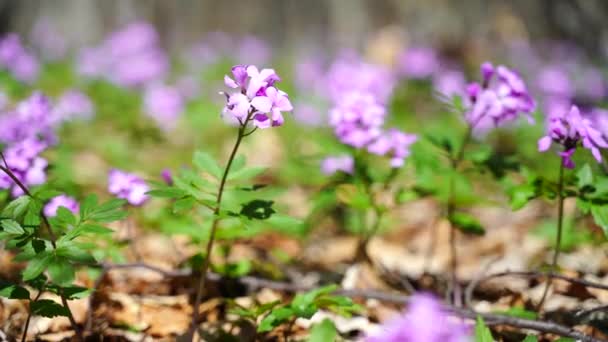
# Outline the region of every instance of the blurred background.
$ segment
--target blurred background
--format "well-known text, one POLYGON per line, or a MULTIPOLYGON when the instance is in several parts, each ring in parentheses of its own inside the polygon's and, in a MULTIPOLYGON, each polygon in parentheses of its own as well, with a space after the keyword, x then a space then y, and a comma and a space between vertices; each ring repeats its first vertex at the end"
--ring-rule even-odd
POLYGON ((219 31, 237 35, 254 35, 269 42, 272 46, 293 51, 305 48, 332 50, 339 48, 363 48, 371 41, 394 39, 400 43, 415 42, 430 42, 454 53, 476 53, 480 46, 514 40, 528 39, 575 40, 591 54, 598 56, 602 54, 607 41, 606 18, 608 11, 608 2, 601 0, 540 0, 536 1, 518 0, 509 1, 493 0, 314 0, 301 1, 295 0, 225 0, 171 1, 103 0, 91 1, 69 0, 44 1, 32 0, 1 0, 0 5, 0 31, 27 34, 42 16, 67 39, 70 45, 76 47, 97 42, 110 32, 135 20, 144 20, 154 24, 160 33, 162 44, 171 50, 196 42, 207 32, 219 31))

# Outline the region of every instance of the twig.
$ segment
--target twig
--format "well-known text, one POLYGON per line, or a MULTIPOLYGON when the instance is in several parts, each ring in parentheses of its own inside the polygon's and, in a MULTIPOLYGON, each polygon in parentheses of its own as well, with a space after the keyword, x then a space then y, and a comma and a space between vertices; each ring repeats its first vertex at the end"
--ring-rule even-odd
POLYGON ((476 276, 469 284, 465 290, 465 307, 470 308, 474 291, 477 287, 480 282, 486 279, 484 276, 488 271, 491 266, 497 261, 499 260, 499 257, 495 257, 490 260, 476 276))
MULTIPOLYGON (((492 274, 485 277, 480 280, 477 285, 493 278, 496 278, 510 276, 516 276, 530 278, 545 277, 549 275, 543 272, 533 271, 505 271, 498 273, 492 274)), ((608 290, 608 284, 604 284, 588 281, 584 279, 575 278, 557 274, 552 275, 553 278, 562 280, 587 287, 600 289, 604 290, 608 290)))
MULTIPOLYGON (((459 316, 470 319, 474 319, 478 316, 481 316, 487 324, 493 326, 504 325, 522 329, 526 329, 573 338, 585 342, 603 342, 600 340, 569 327, 554 322, 530 320, 504 315, 488 313, 480 313, 469 309, 457 308, 451 305, 445 305, 445 309, 459 316)), ((300 292, 312 290, 315 286, 308 286, 292 283, 280 282, 252 276, 244 276, 236 278, 241 284, 249 286, 252 289, 263 288, 267 288, 279 291, 292 292, 300 292)), ((378 300, 402 305, 407 303, 410 297, 406 295, 375 290, 361 289, 338 289, 334 293, 354 298, 374 299, 378 300)), ((136 267, 143 268, 158 272, 169 277, 188 275, 190 272, 168 272, 153 266, 142 264, 132 264, 114 265, 106 264, 102 267, 117 268, 121 268, 136 267)), ((207 275, 207 279, 216 281, 222 279, 221 275, 209 272, 207 275)))
MULTIPOLYGON (((24 327, 24 331, 23 332, 21 342, 25 342, 27 337, 27 332, 29 328, 30 320, 31 322, 32 313, 31 309, 27 311, 29 312, 28 313, 24 327)), ((30 305, 35 302, 39 300, 44 291, 40 290, 39 289, 38 293, 32 301, 30 301, 30 305)))

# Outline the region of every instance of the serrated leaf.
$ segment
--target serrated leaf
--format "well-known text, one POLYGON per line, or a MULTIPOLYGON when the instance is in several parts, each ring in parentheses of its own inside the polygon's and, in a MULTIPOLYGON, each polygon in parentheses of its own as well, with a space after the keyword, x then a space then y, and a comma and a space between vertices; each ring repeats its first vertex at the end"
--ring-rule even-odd
POLYGON ((28 207, 31 200, 30 196, 22 196, 17 198, 12 201, 4 208, 2 212, 2 216, 12 217, 15 218, 20 216, 24 214, 28 207))
POLYGON ((2 221, 0 224, 5 232, 10 234, 19 235, 26 233, 19 223, 11 219, 7 219, 2 221))
POLYGON ((34 279, 43 272, 47 267, 53 258, 51 254, 47 252, 44 252, 36 255, 34 259, 30 260, 28 264, 24 270, 22 276, 24 281, 28 281, 34 279))
POLYGON ((173 213, 178 214, 183 213, 189 211, 193 208, 196 203, 196 199, 190 196, 186 196, 188 197, 181 198, 177 200, 173 203, 173 213))
POLYGON ((310 335, 307 341, 310 342, 331 342, 336 340, 337 336, 337 331, 335 326, 332 321, 326 318, 321 323, 316 324, 312 327, 310 335))
POLYGON ((267 168, 263 167, 253 167, 249 168, 245 168, 237 171, 231 171, 228 176, 228 180, 230 181, 239 180, 244 180, 253 178, 259 175, 267 170, 267 168))
POLYGON ((593 175, 592 170, 589 164, 586 164, 580 168, 576 173, 577 177, 577 184, 579 188, 582 188, 588 185, 592 185, 593 183, 593 175))
POLYGON ((490 330, 485 324, 484 320, 481 316, 477 316, 477 318, 475 328, 475 342, 494 342, 494 340, 490 330))
POLYGON ((49 264, 47 268, 49 274, 53 282, 61 286, 70 285, 74 281, 75 275, 75 270, 73 266, 64 258, 55 257, 49 264))
POLYGON ((84 287, 76 286, 68 286, 70 287, 65 287, 61 288, 61 291, 64 296, 69 300, 80 299, 84 298, 90 295, 94 290, 95 289, 89 289, 84 287))
POLYGON ((154 197, 165 198, 180 198, 186 196, 187 194, 185 191, 179 188, 175 187, 165 187, 163 188, 155 189, 147 192, 146 195, 147 194, 154 197))
POLYGON ((531 200, 537 196, 537 190, 535 186, 531 184, 520 185, 515 187, 510 190, 510 203, 512 210, 518 210, 522 208, 531 200))
POLYGON ((193 158, 193 163, 195 167, 201 171, 205 171, 216 178, 216 179, 220 179, 223 175, 223 171, 213 158, 208 154, 204 152, 200 151, 196 151, 193 158))
POLYGON ((460 212, 455 212, 457 213, 453 213, 451 217, 449 217, 450 222, 456 227, 463 232, 477 235, 481 235, 485 234, 485 230, 476 218, 469 214, 460 212))
POLYGON ((96 261, 94 257, 88 252, 82 248, 78 244, 73 241, 64 241, 61 245, 57 244, 57 248, 55 251, 56 255, 64 257, 72 262, 81 263, 95 263, 96 261))
POLYGON ((31 303, 30 306, 31 313, 34 315, 52 318, 58 316, 68 316, 68 310, 60 304, 54 301, 47 299, 40 299, 31 303))
POLYGON ((30 299, 30 295, 29 291, 25 288, 14 284, 4 284, 0 283, 0 296, 11 299, 30 299))

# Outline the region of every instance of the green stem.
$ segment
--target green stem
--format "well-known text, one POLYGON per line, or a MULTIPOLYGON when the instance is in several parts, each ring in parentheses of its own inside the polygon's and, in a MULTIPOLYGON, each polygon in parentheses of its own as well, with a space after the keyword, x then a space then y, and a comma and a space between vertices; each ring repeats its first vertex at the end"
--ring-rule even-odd
POLYGON ((193 308, 193 316, 190 331, 191 336, 193 336, 199 317, 199 309, 206 287, 207 273, 211 263, 211 256, 217 229, 220 220, 218 216, 220 212, 222 198, 227 178, 231 167, 236 156, 237 151, 243 138, 247 135, 245 131, 249 118, 249 116, 239 128, 237 139, 230 155, 222 177, 220 183, 216 199, 216 205, 213 213, 214 215, 209 238, 206 247, 205 257, 203 263, 198 283, 198 287, 193 308))
MULTIPOLYGON (((29 190, 16 176, 11 170, 5 158, 4 154, 0 151, 0 158, 3 162, 5 166, 0 166, 0 170, 9 176, 18 187, 22 190, 24 194, 33 199, 37 199, 29 190)), ((68 305, 67 298, 63 294, 63 292, 60 288, 59 294, 62 304, 66 308, 67 316, 72 328, 74 331, 78 340, 81 341, 85 341, 81 331, 78 326, 68 305)), ((43 224, 46 227, 49 234, 51 244, 53 249, 56 249, 56 237, 49 222, 47 217, 42 211, 39 216, 42 218, 43 224)))
POLYGON ((548 279, 541 298, 537 306, 537 311, 540 311, 548 294, 549 289, 552 285, 553 277, 557 270, 559 254, 560 254, 562 237, 563 223, 564 200, 565 198, 563 194, 564 178, 564 167, 563 162, 560 161, 559 177, 558 182, 558 210, 557 233, 555 249, 552 260, 548 276, 548 279))
MULTIPOLYGON (((456 227, 450 222, 450 232, 449 236, 450 254, 450 287, 452 290, 451 298, 454 305, 458 307, 460 306, 460 288, 458 284, 457 271, 458 267, 456 227)), ((452 169, 454 173, 459 169, 464 157, 465 148, 472 136, 473 129, 471 125, 468 125, 462 142, 455 156, 450 159, 452 169)), ((455 188, 454 179, 454 175, 450 175, 449 182, 448 194, 446 214, 449 221, 455 212, 456 206, 454 197, 455 188)))

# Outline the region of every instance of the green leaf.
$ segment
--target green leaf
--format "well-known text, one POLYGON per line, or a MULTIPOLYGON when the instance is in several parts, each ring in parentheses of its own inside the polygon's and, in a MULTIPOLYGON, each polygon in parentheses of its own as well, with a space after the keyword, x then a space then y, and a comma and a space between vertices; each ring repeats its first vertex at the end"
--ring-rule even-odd
POLYGON ((460 212, 455 212, 449 219, 451 223, 463 232, 477 235, 481 235, 485 234, 485 230, 476 218, 469 214, 460 212))
POLYGON ((242 154, 235 157, 232 163, 230 172, 236 172, 242 169, 243 169, 246 164, 246 157, 242 154))
POLYGON ((484 320, 481 316, 477 316, 477 318, 475 328, 475 342, 494 342, 494 340, 490 330, 485 324, 484 320))
POLYGON ((608 206, 606 205, 593 205, 591 208, 591 213, 597 225, 598 225, 603 229, 605 237, 607 237, 608 239, 608 206))
POLYGON ((73 266, 64 258, 57 257, 52 260, 48 266, 48 272, 53 282, 61 286, 69 285, 74 281, 75 275, 75 270, 73 266))
POLYGON ((7 220, 3 220, 0 224, 5 232, 10 234, 19 235, 26 233, 19 223, 11 219, 5 219, 7 220))
POLYGON ((186 196, 188 197, 181 198, 177 200, 173 203, 173 207, 172 209, 173 213, 177 214, 184 213, 191 210, 194 206, 196 204, 196 200, 195 198, 191 196, 186 196))
POLYGON ((120 199, 112 199, 94 208, 89 212, 88 217, 82 219, 87 219, 95 221, 104 223, 117 221, 125 218, 127 215, 126 211, 122 210, 123 206, 127 203, 126 200, 120 199))
POLYGON ((527 310, 521 307, 517 306, 513 307, 512 307, 505 311, 500 311, 499 313, 510 316, 527 319, 532 320, 538 319, 537 318, 538 314, 536 312, 527 310))
POLYGON ((68 316, 68 310, 60 304, 54 301, 47 299, 40 299, 31 303, 30 308, 32 314, 35 315, 52 318, 58 316, 68 316))
POLYGON ((2 212, 2 216, 6 216, 16 218, 24 214, 28 207, 30 203, 31 199, 29 196, 21 196, 12 201, 6 206, 2 212))
POLYGON ((147 192, 147 194, 154 197, 165 198, 179 198, 183 197, 187 195, 186 191, 176 187, 165 187, 163 188, 155 189, 147 192))
POLYGON ((537 188, 532 184, 525 184, 516 186, 510 189, 510 203, 512 210, 518 210, 524 207, 530 200, 534 199, 537 195, 537 188))
POLYGON ((593 185, 593 175, 592 170, 589 164, 586 164, 580 168, 577 172, 576 174, 577 178, 577 184, 579 188, 582 188, 588 185, 593 185))
POLYGON ((74 216, 72 212, 65 207, 61 206, 57 209, 57 212, 56 219, 60 220, 61 222, 65 223, 66 227, 69 226, 75 226, 77 221, 76 217, 74 216))
POLYGON ((23 272, 23 280, 26 281, 32 280, 42 273, 45 270, 52 260, 53 256, 48 252, 43 252, 36 255, 35 258, 30 261, 26 267, 23 272))
POLYGON ((249 168, 245 168, 237 171, 233 171, 229 173, 228 179, 229 181, 250 179, 255 177, 266 171, 267 168, 263 167, 253 167, 249 168))
POLYGON ((337 187, 336 192, 336 197, 340 202, 345 204, 356 209, 368 209, 371 205, 371 200, 367 194, 359 187, 353 184, 342 184, 337 187))
POLYGON ((25 288, 14 284, 10 284, 6 283, 7 284, 0 283, 0 296, 5 297, 11 299, 30 299, 30 295, 29 291, 25 288))
POLYGON ((92 195, 89 195, 81 202, 80 207, 80 217, 84 220, 86 220, 91 212, 93 212, 97 206, 98 200, 97 196, 94 194, 90 194, 92 195))
POLYGON ((95 289, 89 289, 84 287, 74 286, 68 286, 70 287, 65 287, 61 288, 61 291, 64 296, 69 300, 80 299, 84 298, 90 295, 94 290, 95 289))
POLYGON ((538 338, 536 336, 532 335, 528 335, 522 342, 538 342, 538 338))
POLYGON ((307 342, 331 342, 336 340, 338 334, 335 326, 332 321, 328 319, 324 319, 321 323, 316 324, 312 327, 310 335, 307 342))
POLYGON ((88 252, 82 248, 82 245, 77 243, 73 241, 63 241, 62 243, 57 245, 57 249, 55 250, 55 254, 66 258, 70 261, 78 263, 95 263, 96 261, 94 257, 88 252))
POLYGON ((196 168, 200 171, 206 171, 217 179, 221 178, 223 174, 223 170, 221 168, 212 157, 208 154, 204 152, 200 151, 196 151, 193 158, 193 163, 196 168))
POLYGON ((260 332, 267 332, 272 330, 282 324, 288 321, 288 319, 295 318, 294 312, 291 308, 285 307, 274 308, 267 316, 265 316, 262 320, 258 326, 257 331, 260 332))

